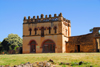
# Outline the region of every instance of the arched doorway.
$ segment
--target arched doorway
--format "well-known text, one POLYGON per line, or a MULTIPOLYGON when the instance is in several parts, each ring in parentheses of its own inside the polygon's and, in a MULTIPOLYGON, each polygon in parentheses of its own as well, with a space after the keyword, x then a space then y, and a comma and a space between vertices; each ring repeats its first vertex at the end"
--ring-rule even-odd
POLYGON ((47 40, 43 42, 42 47, 43 48, 42 52, 45 53, 54 53, 55 51, 55 43, 51 40, 47 40))
POLYGON ((36 43, 33 39, 31 42, 30 40, 30 53, 36 53, 36 43))

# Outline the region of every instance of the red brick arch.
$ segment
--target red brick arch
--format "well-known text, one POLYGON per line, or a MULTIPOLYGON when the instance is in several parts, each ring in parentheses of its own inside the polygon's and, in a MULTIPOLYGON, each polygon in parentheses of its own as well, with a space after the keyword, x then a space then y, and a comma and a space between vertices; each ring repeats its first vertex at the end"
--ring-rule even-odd
POLYGON ((35 41, 36 42, 35 46, 36 44, 37 46, 37 42, 35 40, 30 40, 29 42, 29 46, 30 45, 32 41, 35 41))
POLYGON ((55 46, 56 49, 56 45, 54 41, 50 39, 47 39, 43 41, 40 48, 42 48, 44 43, 49 40, 53 42, 54 42, 55 46))

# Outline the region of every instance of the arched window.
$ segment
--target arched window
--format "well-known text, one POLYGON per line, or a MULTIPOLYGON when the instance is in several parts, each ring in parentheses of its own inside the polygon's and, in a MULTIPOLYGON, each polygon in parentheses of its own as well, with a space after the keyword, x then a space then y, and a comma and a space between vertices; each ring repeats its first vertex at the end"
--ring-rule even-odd
POLYGON ((51 32, 51 27, 49 27, 48 29, 49 31, 49 35, 51 32))
POLYGON ((57 33, 57 27, 55 25, 54 29, 54 33, 57 33))
POLYGON ((34 28, 35 34, 36 36, 37 32, 37 28, 34 28))
POLYGON ((55 52, 55 43, 53 42, 54 41, 48 40, 46 41, 42 44, 43 51, 42 49, 43 54, 44 53, 51 53, 55 52))
POLYGON ((29 29, 29 35, 31 35, 31 33, 32 29, 30 27, 29 29))
POLYGON ((37 46, 36 41, 32 40, 29 42, 30 48, 30 53, 36 53, 36 44, 37 46))
POLYGON ((41 37, 44 37, 44 27, 42 27, 41 30, 41 37))

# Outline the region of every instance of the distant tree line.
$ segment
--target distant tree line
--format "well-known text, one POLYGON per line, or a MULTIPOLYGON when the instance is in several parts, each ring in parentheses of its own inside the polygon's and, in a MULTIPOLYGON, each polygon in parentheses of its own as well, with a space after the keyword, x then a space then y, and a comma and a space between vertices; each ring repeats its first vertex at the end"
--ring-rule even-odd
POLYGON ((4 38, 2 42, 0 42, 0 53, 4 52, 5 53, 13 52, 14 53, 22 53, 22 39, 16 34, 9 34, 8 37, 4 38), (17 50, 16 51, 16 49, 17 49, 17 50))

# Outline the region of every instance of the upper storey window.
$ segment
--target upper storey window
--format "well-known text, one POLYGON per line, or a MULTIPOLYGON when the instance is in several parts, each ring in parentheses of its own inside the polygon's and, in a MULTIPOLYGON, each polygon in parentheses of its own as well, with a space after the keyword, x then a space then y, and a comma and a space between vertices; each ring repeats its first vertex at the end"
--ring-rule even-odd
POLYGON ((35 34, 36 36, 37 32, 37 28, 34 28, 35 34))
POLYGON ((42 27, 41 30, 41 37, 44 37, 44 27, 42 27))
POLYGON ((57 33, 57 27, 55 25, 54 29, 54 33, 57 33))
POLYGON ((29 35, 31 35, 31 33, 32 29, 30 27, 29 29, 29 35))
POLYGON ((49 27, 48 29, 49 31, 49 35, 51 32, 51 27, 49 27))

